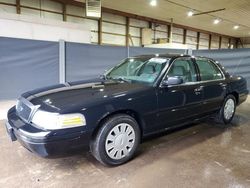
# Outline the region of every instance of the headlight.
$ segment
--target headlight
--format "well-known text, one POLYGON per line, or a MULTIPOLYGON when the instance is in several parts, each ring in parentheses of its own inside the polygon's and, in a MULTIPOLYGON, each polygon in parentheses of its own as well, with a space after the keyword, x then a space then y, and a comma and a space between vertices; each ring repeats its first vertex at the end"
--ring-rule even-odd
POLYGON ((86 124, 85 116, 79 113, 69 114, 65 114, 53 113, 40 110, 38 110, 34 115, 32 119, 32 123, 33 123, 36 125, 45 129, 52 130, 70 128, 74 127, 85 126, 86 124))

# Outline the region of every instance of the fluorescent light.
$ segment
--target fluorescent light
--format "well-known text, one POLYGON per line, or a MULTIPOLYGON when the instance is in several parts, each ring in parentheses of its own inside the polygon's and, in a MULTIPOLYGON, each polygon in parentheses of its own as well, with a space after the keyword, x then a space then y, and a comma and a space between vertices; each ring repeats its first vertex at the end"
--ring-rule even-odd
POLYGON ((232 28, 236 30, 239 28, 239 25, 236 25, 232 28))
POLYGON ((216 24, 220 23, 221 21, 221 19, 217 18, 215 19, 214 19, 213 23, 216 24))
POLYGON ((193 16, 194 12, 191 10, 190 12, 189 10, 187 14, 188 16, 189 17, 193 16))
POLYGON ((156 6, 157 4, 157 0, 151 0, 150 3, 151 6, 156 6))

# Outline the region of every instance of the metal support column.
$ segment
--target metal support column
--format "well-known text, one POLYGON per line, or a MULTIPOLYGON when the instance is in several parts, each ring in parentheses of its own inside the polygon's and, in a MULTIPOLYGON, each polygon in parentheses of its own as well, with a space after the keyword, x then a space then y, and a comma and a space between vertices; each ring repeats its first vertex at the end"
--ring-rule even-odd
POLYGON ((66 76, 65 72, 66 74, 65 68, 66 70, 65 61, 65 41, 63 40, 59 40, 59 82, 61 83, 65 83, 66 81, 66 76))

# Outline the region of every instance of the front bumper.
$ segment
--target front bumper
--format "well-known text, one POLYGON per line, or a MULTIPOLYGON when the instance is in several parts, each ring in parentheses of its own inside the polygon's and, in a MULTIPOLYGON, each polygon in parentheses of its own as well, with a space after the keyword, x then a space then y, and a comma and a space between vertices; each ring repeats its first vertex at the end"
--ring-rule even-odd
POLYGON ((77 128, 73 128, 53 131, 45 131, 37 128, 27 123, 22 120, 17 116, 14 107, 8 113, 8 120, 5 125, 7 132, 10 137, 12 141, 19 141, 25 148, 34 153, 42 157, 56 157, 61 156, 67 153, 70 153, 74 150, 84 149, 88 149, 91 138, 91 132, 77 128))

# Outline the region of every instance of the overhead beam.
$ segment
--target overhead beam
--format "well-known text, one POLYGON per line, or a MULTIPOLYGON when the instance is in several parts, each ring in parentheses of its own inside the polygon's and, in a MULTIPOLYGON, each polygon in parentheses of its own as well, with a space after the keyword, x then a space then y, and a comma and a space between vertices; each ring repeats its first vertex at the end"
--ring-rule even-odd
POLYGON ((202 15, 206 14, 213 13, 226 10, 225 8, 221 8, 223 9, 219 9, 208 11, 202 12, 194 14, 192 15, 195 16, 202 15))

